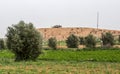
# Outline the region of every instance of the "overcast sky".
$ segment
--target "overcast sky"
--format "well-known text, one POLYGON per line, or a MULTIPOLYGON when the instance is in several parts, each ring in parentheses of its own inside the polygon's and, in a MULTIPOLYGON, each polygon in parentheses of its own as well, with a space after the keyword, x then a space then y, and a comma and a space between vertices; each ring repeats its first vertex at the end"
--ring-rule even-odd
POLYGON ((100 28, 111 29, 115 29, 119 30, 120 28, 120 0, 0 0, 0 37, 4 37, 4 36, 6 32, 7 27, 17 23, 21 20, 23 20, 28 23, 28 22, 32 22, 35 26, 35 27, 39 28, 44 27, 50 27, 54 25, 58 25, 59 24, 65 27, 96 27, 97 12, 99 12, 100 15, 99 20, 99 26, 100 28))

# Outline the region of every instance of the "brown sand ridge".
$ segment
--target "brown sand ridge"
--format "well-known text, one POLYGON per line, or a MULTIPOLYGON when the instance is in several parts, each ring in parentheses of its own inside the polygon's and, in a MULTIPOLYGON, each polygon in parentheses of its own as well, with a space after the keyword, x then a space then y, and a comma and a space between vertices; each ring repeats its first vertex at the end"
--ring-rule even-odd
POLYGON ((90 34, 92 34, 97 37, 101 37, 101 33, 109 32, 113 34, 115 36, 116 36, 120 35, 120 31, 118 30, 111 30, 103 29, 89 28, 84 28, 79 27, 75 28, 39 28, 38 31, 40 31, 43 36, 44 39, 47 40, 51 37, 56 37, 57 40, 61 41, 62 40, 66 40, 67 38, 70 34, 74 34, 78 36, 84 37, 90 34))

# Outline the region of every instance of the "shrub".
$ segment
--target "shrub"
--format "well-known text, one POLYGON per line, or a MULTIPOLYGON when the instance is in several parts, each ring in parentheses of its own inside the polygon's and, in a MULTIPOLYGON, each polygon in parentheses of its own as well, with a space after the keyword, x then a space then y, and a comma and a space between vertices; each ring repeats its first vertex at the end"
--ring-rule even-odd
POLYGON ((9 49, 14 53, 16 58, 15 57, 15 61, 28 60, 34 60, 38 57, 41 52, 42 44, 42 38, 40 34, 34 27, 32 23, 27 24, 25 23, 23 22, 25 21, 20 21, 18 24, 14 25, 13 25, 10 27, 8 27, 7 34, 6 33, 7 39, 7 44, 9 49))
POLYGON ((72 34, 67 38, 66 43, 68 48, 78 48, 79 44, 79 38, 73 34, 72 34))
POLYGON ((60 25, 55 25, 51 28, 62 28, 62 26, 60 25))
POLYGON ((114 45, 114 39, 113 35, 109 32, 104 33, 106 34, 102 34, 101 41, 102 39, 102 43, 104 47, 110 47, 114 45))
POLYGON ((85 43, 86 47, 94 48, 96 45, 96 38, 91 34, 89 34, 89 35, 85 37, 85 43))
POLYGON ((57 41, 55 37, 50 37, 52 38, 48 39, 48 46, 54 49, 57 49, 57 41))
POLYGON ((5 44, 3 39, 0 39, 0 49, 5 49, 5 44))
POLYGON ((120 34, 118 40, 119 42, 120 44, 120 34))
POLYGON ((79 37, 79 39, 80 45, 84 45, 85 41, 84 37, 79 37))

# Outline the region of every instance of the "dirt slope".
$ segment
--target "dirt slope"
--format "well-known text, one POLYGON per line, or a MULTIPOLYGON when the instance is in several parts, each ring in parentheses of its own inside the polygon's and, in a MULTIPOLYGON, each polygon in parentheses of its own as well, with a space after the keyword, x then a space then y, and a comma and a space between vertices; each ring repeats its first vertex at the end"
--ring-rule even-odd
POLYGON ((100 37, 101 35, 101 33, 110 32, 115 36, 116 36, 120 35, 120 31, 118 30, 112 30, 102 29, 98 29, 98 30, 94 28, 83 28, 79 27, 81 28, 78 27, 76 28, 39 28, 38 31, 40 31, 43 36, 44 39, 46 40, 50 38, 51 37, 56 37, 58 41, 59 40, 66 40, 67 37, 71 34, 75 34, 75 35, 84 37, 91 33, 92 34, 97 37, 100 37))

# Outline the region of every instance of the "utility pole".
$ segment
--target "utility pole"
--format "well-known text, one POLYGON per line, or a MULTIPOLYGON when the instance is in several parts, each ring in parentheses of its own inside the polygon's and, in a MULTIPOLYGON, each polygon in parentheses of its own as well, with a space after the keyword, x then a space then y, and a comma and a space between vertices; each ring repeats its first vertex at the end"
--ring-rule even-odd
POLYGON ((99 12, 97 12, 97 29, 98 31, 99 23, 99 12))
POLYGON ((97 26, 95 27, 97 27, 96 31, 97 35, 97 39, 99 36, 98 32, 99 24, 99 12, 97 12, 97 26))
POLYGON ((97 39, 101 41, 100 42, 101 46, 103 46, 103 43, 99 38, 98 27, 99 29, 99 12, 97 12, 97 39))

